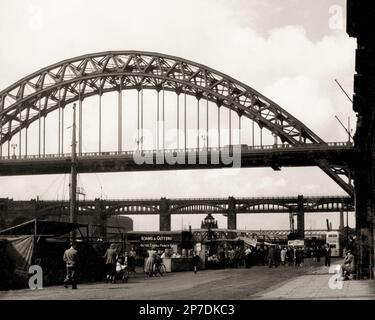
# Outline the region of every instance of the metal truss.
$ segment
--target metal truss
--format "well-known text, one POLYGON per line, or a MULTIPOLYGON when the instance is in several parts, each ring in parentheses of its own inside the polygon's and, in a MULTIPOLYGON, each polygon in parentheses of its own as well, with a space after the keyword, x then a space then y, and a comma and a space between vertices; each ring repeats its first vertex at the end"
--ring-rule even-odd
MULTIPOLYGON (((216 103, 218 107, 225 107, 237 112, 239 116, 247 117, 257 123, 259 127, 268 129, 284 143, 288 143, 292 145, 307 144, 324 144, 325 142, 301 122, 275 103, 250 87, 224 74, 200 64, 176 57, 156 53, 133 51, 113 51, 86 55, 63 61, 40 70, 20 80, 0 93, 0 144, 10 141, 14 135, 34 122, 54 111, 76 101, 82 101, 86 98, 95 95, 101 95, 107 92, 132 89, 139 90, 145 89, 173 91, 178 95, 184 93, 195 97, 199 100, 204 99, 216 103)), ((353 197, 354 191, 348 174, 349 168, 344 172, 338 172, 328 164, 323 164, 319 167, 332 178, 353 197), (350 181, 345 181, 341 176, 347 177, 350 181)))

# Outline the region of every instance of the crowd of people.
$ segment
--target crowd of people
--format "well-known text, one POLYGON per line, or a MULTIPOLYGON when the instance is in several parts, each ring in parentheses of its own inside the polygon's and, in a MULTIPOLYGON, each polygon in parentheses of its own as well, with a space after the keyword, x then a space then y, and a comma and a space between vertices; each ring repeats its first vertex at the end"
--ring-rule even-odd
MULTIPOLYGON (((156 276, 159 274, 162 275, 164 271, 161 269, 162 263, 162 258, 181 258, 182 256, 178 253, 175 252, 171 253, 167 251, 158 250, 155 247, 147 251, 148 256, 146 261, 144 271, 149 277, 156 276)), ((197 251, 188 250, 187 257, 192 257, 192 266, 195 274, 197 273, 200 260, 200 258, 197 251)))
POLYGON ((270 268, 285 265, 299 267, 303 267, 305 257, 311 257, 318 262, 320 262, 321 257, 324 257, 326 266, 330 266, 331 256, 331 250, 328 245, 320 246, 306 250, 302 247, 298 247, 274 245, 259 245, 255 247, 250 246, 246 248, 238 246, 234 247, 230 247, 226 250, 218 250, 218 253, 209 254, 207 260, 208 266, 212 268, 237 268, 244 265, 247 268, 258 265, 268 266, 270 268))
MULTIPOLYGON (((270 267, 268 268, 283 266, 303 267, 305 258, 312 258, 319 264, 323 256, 325 262, 325 266, 330 266, 331 262, 331 250, 328 244, 311 248, 274 245, 257 245, 256 247, 250 246, 246 247, 242 246, 231 247, 214 252, 207 252, 206 265, 207 268, 233 268, 244 267, 249 268, 260 265, 270 267)), ((135 273, 136 261, 136 253, 133 248, 129 252, 125 252, 121 256, 119 248, 116 244, 111 244, 103 256, 105 263, 106 276, 104 281, 114 283, 118 280, 127 281, 130 271, 135 273)), ((64 281, 64 287, 71 285, 73 290, 77 288, 77 273, 79 261, 79 257, 76 243, 72 242, 70 248, 64 252, 63 260, 66 264, 66 277, 64 281)), ((161 269, 162 259, 166 257, 166 251, 158 251, 155 247, 147 251, 148 255, 144 268, 145 273, 150 277, 158 274, 162 275, 161 269)), ((340 270, 342 279, 348 279, 355 269, 354 256, 350 250, 346 250, 344 262, 340 270)), ((194 273, 197 273, 199 264, 201 259, 197 252, 189 252, 192 262, 194 273)), ((176 253, 173 253, 167 256, 173 258, 178 258, 176 253)))
MULTIPOLYGON (((120 254, 119 248, 116 244, 112 243, 106 251, 103 257, 102 256, 105 266, 105 283, 114 283, 118 280, 127 281, 129 273, 135 273, 136 261, 136 252, 132 249, 128 252, 124 252, 124 254, 120 254)), ((70 284, 73 289, 77 289, 78 276, 78 272, 80 260, 76 242, 72 241, 70 244, 70 248, 64 252, 63 259, 66 265, 66 276, 64 280, 64 285, 67 289, 70 284)))
POLYGON ((120 255, 118 246, 112 243, 105 253, 103 258, 105 259, 106 271, 106 283, 110 282, 115 283, 117 279, 127 282, 129 273, 134 272, 135 274, 136 258, 136 252, 132 249, 128 252, 125 251, 123 255, 120 255))

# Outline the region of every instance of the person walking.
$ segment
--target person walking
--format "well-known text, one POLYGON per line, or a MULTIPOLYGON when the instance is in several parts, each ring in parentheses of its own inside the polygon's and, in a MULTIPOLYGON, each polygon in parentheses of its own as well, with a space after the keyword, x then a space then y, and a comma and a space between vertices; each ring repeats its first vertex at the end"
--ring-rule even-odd
POLYGON ((200 260, 200 256, 199 258, 198 252, 195 252, 195 254, 193 258, 192 257, 192 261, 194 273, 195 274, 197 273, 198 267, 200 260))
POLYGON ((128 269, 129 273, 131 272, 135 274, 136 272, 135 267, 136 269, 136 253, 132 247, 128 255, 127 262, 128 269))
POLYGON ((326 244, 324 250, 325 262, 325 266, 330 266, 331 260, 331 249, 329 245, 330 244, 326 244))
POLYGON ((237 245, 235 249, 234 264, 234 268, 238 268, 241 264, 241 252, 239 247, 237 245))
POLYGON ((274 246, 269 246, 267 254, 268 265, 270 269, 274 265, 275 267, 279 266, 277 264, 275 253, 276 255, 276 248, 275 250, 274 246))
POLYGON ((234 268, 235 258, 235 250, 232 248, 231 247, 228 253, 229 257, 229 264, 230 268, 234 268))
POLYGON ((275 246, 275 250, 274 253, 276 266, 279 266, 281 262, 281 247, 279 246, 275 246))
POLYGON ((302 248, 299 248, 300 262, 299 266, 302 267, 303 267, 304 263, 304 259, 305 253, 303 246, 302 248))
POLYGON ((320 263, 321 254, 321 250, 322 251, 320 246, 319 245, 316 249, 316 258, 318 263, 320 263))
POLYGON ((296 256, 295 265, 297 267, 301 267, 303 256, 302 258, 302 253, 301 248, 296 248, 295 255, 296 256))
POLYGON ((280 257, 281 263, 284 267, 286 263, 286 257, 287 251, 285 247, 283 247, 283 248, 280 252, 280 257))
POLYGON ((66 277, 64 281, 64 287, 67 289, 70 283, 72 285, 72 289, 77 289, 77 272, 78 262, 79 260, 77 247, 76 242, 75 243, 74 241, 70 243, 70 248, 65 251, 63 257, 64 262, 65 260, 66 266, 66 277))
POLYGON ((299 258, 298 251, 296 247, 293 247, 293 256, 294 266, 297 267, 299 263, 299 258))
POLYGON ((113 242, 105 253, 104 258, 107 260, 105 261, 107 273, 106 279, 106 283, 110 282, 115 283, 116 269, 117 257, 118 259, 116 246, 113 242))
POLYGON ((250 247, 248 247, 247 249, 246 247, 245 254, 245 266, 246 268, 250 268, 251 266, 252 251, 250 247))
POLYGON ((350 249, 349 248, 346 252, 346 257, 345 255, 344 263, 341 267, 342 276, 343 280, 348 280, 351 275, 355 272, 355 258, 350 249))
POLYGON ((286 262, 288 263, 288 267, 289 266, 293 265, 294 255, 292 248, 290 246, 287 248, 286 257, 286 262))

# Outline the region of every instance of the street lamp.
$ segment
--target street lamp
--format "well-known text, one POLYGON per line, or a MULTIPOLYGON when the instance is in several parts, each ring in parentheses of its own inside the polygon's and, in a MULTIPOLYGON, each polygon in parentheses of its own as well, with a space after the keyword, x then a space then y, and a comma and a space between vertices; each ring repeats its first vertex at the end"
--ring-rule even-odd
POLYGON ((206 148, 206 144, 207 136, 206 134, 202 134, 201 137, 202 138, 204 142, 204 147, 203 145, 204 150, 206 148))
POLYGON ((13 150, 13 158, 16 158, 15 149, 17 148, 17 144, 16 143, 12 143, 11 146, 13 150))
POLYGON ((135 141, 137 145, 137 150, 139 150, 139 145, 142 144, 143 144, 144 138, 142 135, 138 140, 136 137, 135 141))

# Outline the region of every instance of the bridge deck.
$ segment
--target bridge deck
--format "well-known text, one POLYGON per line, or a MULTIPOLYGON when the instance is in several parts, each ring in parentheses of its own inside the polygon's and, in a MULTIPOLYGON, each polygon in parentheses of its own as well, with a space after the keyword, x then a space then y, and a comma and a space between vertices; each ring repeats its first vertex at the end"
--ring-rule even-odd
MULTIPOLYGON (((346 211, 354 212, 354 203, 352 197, 342 196, 327 196, 323 197, 275 197, 221 198, 179 199, 110 199, 80 200, 78 204, 78 209, 81 214, 92 214, 100 210, 109 214, 120 215, 151 215, 160 214, 161 208, 166 205, 170 214, 206 214, 209 212, 216 214, 227 214, 230 201, 234 203, 233 209, 238 214, 290 213, 297 212, 300 203, 305 213, 322 213, 346 211)), ((47 211, 51 213, 54 209, 58 215, 62 211, 69 211, 69 201, 37 201, 36 205, 39 211, 47 211)), ((15 206, 17 203, 22 204, 22 202, 15 201, 15 206)))
MULTIPOLYGON (((349 143, 335 142, 335 143, 294 146, 285 144, 253 147, 247 146, 228 148, 215 148, 171 150, 159 151, 155 150, 112 152, 91 152, 78 154, 77 172, 81 173, 104 172, 139 171, 198 169, 212 169, 238 167, 248 168, 253 167, 271 167, 275 170, 280 170, 281 167, 293 167, 318 166, 320 161, 327 161, 331 166, 344 167, 353 160, 353 146, 349 143)), ((45 155, 2 157, 0 161, 0 176, 69 173, 71 164, 71 154, 49 154, 45 155)))

